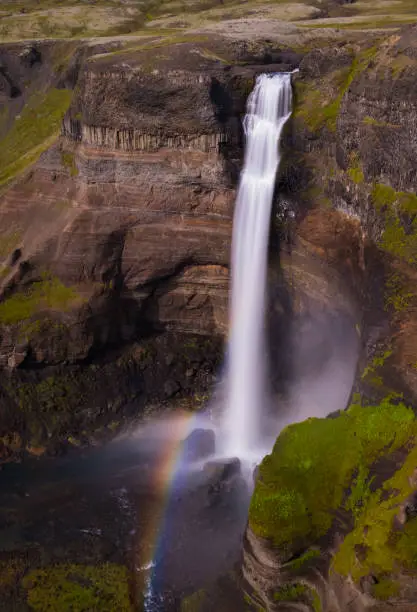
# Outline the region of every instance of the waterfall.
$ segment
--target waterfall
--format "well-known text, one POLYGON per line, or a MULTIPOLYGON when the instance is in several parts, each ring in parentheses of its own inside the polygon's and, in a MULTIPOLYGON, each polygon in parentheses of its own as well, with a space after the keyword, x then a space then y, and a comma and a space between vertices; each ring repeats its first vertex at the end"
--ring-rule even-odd
POLYGON ((244 126, 246 141, 244 166, 241 174, 233 222, 232 255, 231 259, 232 279, 228 364, 225 413, 223 426, 225 455, 248 457, 255 453, 261 442, 261 408, 264 401, 266 360, 265 355, 264 321, 269 227, 276 173, 280 162, 279 141, 284 124, 291 115, 292 99, 291 73, 279 73, 271 75, 260 75, 248 100, 244 126))

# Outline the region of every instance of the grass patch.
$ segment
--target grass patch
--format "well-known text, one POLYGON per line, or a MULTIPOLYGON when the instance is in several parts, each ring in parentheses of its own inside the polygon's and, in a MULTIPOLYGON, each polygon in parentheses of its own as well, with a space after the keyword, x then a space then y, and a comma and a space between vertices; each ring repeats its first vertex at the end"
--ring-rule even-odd
POLYGON ((396 192, 392 187, 377 182, 373 187, 371 194, 373 204, 376 210, 384 216, 385 227, 378 244, 385 251, 404 260, 410 264, 417 264, 417 194, 409 192, 396 192))
POLYGON ((312 132, 315 132, 323 127, 327 127, 332 132, 336 131, 336 125, 342 101, 351 84, 356 77, 367 69, 368 65, 375 56, 378 50, 377 46, 366 49, 353 59, 350 68, 336 71, 330 75, 330 87, 337 90, 337 95, 332 100, 323 102, 323 91, 315 88, 311 85, 301 81, 296 83, 296 97, 295 114, 300 116, 312 132))
POLYGON ((342 21, 326 23, 314 23, 308 24, 304 23, 299 25, 299 27, 311 29, 325 29, 348 30, 363 30, 385 29, 389 30, 393 29, 397 29, 404 25, 415 23, 416 18, 412 16, 408 17, 400 18, 394 20, 390 17, 385 16, 384 18, 374 18, 373 20, 353 21, 342 21))
POLYGON ((321 554, 319 549, 310 548, 301 555, 292 561, 286 564, 285 568, 290 570, 294 572, 298 572, 309 566, 313 562, 319 559, 321 554))
POLYGON ((381 600, 387 600, 398 595, 400 588, 399 583, 395 581, 388 578, 382 578, 380 581, 372 586, 372 594, 374 598, 381 600))
POLYGON ((32 283, 26 290, 21 290, 7 298, 0 305, 0 322, 4 324, 15 324, 29 319, 39 311, 46 309, 65 311, 71 308, 80 297, 76 291, 71 287, 66 287, 58 278, 48 278, 46 275, 43 280, 32 283))
POLYGON ((395 312, 403 312, 409 308, 415 296, 415 292, 410 291, 410 287, 407 282, 406 278, 397 273, 392 273, 385 282, 385 309, 388 310, 392 308, 395 312))
POLYGON ((415 193, 407 192, 397 192, 391 187, 387 185, 379 183, 376 183, 373 187, 371 195, 372 197, 373 204, 378 211, 383 210, 381 209, 395 205, 398 211, 412 214, 417 213, 417 196, 415 193))
POLYGON ((407 231, 398 217, 389 216, 386 220, 386 226, 383 234, 379 242, 379 246, 385 251, 396 257, 400 258, 410 264, 417 264, 417 217, 411 222, 411 231, 407 231))
POLYGON ((318 594, 315 590, 313 590, 311 591, 312 603, 314 612, 322 612, 322 607, 320 598, 318 594))
POLYGON ((369 116, 365 116, 363 120, 363 124, 378 127, 387 128, 398 129, 402 127, 401 125, 397 124, 393 124, 375 119, 369 116))
POLYGON ((350 156, 350 161, 349 166, 347 171, 348 175, 355 184, 362 184, 364 181, 364 175, 362 165, 359 156, 358 152, 352 152, 350 156))
POLYGON ((15 120, 10 130, 0 142, 0 185, 7 182, 37 160, 41 153, 46 150, 53 140, 58 136, 63 116, 68 109, 72 98, 72 92, 65 89, 52 89, 44 94, 36 94, 28 101, 21 114, 15 120))
POLYGON ((27 602, 35 612, 54 612, 58 611, 87 612, 94 610, 100 610, 100 612, 131 612, 133 608, 130 602, 129 593, 128 572, 125 567, 108 563, 100 566, 64 565, 45 568, 31 571, 23 580, 23 585, 27 592, 27 602))
POLYGON ((396 200, 396 193, 394 189, 389 186, 379 183, 374 185, 371 196, 375 208, 379 211, 384 207, 392 205, 396 200))
POLYGON ((63 166, 68 169, 69 172, 71 177, 75 177, 78 176, 79 172, 75 161, 75 157, 73 153, 71 152, 61 152, 61 161, 63 166))
POLYGON ((354 403, 349 409, 333 419, 312 419, 286 427, 277 440, 272 453, 263 460, 259 470, 259 476, 251 502, 249 516, 250 525, 255 534, 268 539, 285 554, 290 554, 295 550, 312 545, 331 528, 335 511, 341 507, 349 486, 353 483, 353 500, 349 502, 352 510, 359 505, 359 500, 365 501, 370 498, 366 488, 368 469, 378 458, 404 445, 416 431, 414 413, 402 403, 396 405, 387 397, 380 405, 363 407, 354 403))
POLYGON ((282 587, 277 591, 275 591, 273 597, 275 601, 294 601, 305 595, 308 591, 307 587, 302 584, 289 584, 282 587))
POLYGON ((387 349, 382 353, 374 357, 370 364, 365 367, 363 371, 361 376, 361 380, 368 381, 374 376, 379 368, 383 367, 387 359, 391 356, 393 352, 391 349, 387 349))
POLYGON ((12 591, 16 589, 21 577, 26 569, 26 565, 23 559, 13 558, 12 559, 0 561, 0 594, 8 591, 12 591))
POLYGON ((180 612, 200 612, 207 598, 206 590, 202 589, 189 596, 182 599, 180 608, 180 612))
POLYGON ((369 478, 369 469, 363 465, 359 465, 358 472, 352 483, 350 496, 349 496, 345 505, 345 508, 349 511, 356 517, 359 515, 370 496, 370 486, 373 478, 369 478))

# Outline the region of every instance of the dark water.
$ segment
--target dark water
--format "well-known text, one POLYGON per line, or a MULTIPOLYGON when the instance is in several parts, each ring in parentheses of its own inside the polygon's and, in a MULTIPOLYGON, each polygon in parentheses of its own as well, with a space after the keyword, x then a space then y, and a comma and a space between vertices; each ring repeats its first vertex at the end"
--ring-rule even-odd
MULTIPOLYGON (((234 569, 239 562, 241 542, 246 522, 249 493, 241 478, 224 488, 210 489, 203 468, 177 470, 173 482, 166 456, 170 441, 168 429, 166 437, 153 438, 152 433, 111 443, 104 447, 74 452, 63 458, 31 460, 19 465, 6 465, 0 472, 0 561, 15 555, 24 555, 29 569, 64 563, 75 563, 93 565, 108 562, 126 565, 131 572, 136 607, 151 612, 179 610, 182 597, 211 584, 234 569), (152 561, 153 568, 146 569, 152 561)), ((1 610, 27 610, 24 604, 16 607, 15 595, 2 596, 1 610)), ((235 602, 231 607, 225 604, 225 609, 239 610, 235 602)))

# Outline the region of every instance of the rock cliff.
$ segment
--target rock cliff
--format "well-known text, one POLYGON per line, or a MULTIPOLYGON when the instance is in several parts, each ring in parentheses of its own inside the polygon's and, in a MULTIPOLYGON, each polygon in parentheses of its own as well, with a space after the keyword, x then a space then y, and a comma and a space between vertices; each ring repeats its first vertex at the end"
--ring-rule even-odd
MULTIPOLYGON (((263 67, 249 64, 245 50, 220 38, 188 38, 184 40, 152 41, 121 50, 115 45, 40 44, 32 47, 16 46, 3 48, 4 73, 9 76, 2 91, 5 143, 9 151, 1 161, 3 191, 0 200, 1 253, 0 358, 3 397, 1 427, 6 458, 14 440, 36 448, 100 424, 123 420, 124 411, 140 413, 139 406, 152 400, 161 402, 175 395, 203 395, 222 352, 221 347, 227 324, 228 266, 233 200, 242 154, 241 116, 255 76, 263 67), (107 376, 115 376, 120 381, 109 390, 107 376), (165 352, 175 356, 165 365, 165 352), (127 408, 136 402, 137 410, 127 408)), ((275 55, 276 62, 268 70, 295 68, 301 55, 286 51, 275 55)))
POLYGON ((415 97, 417 29, 414 25, 397 34, 360 45, 314 50, 302 60, 296 88, 297 102, 293 124, 287 135, 287 168, 281 179, 283 192, 297 214, 296 234, 320 257, 343 271, 358 307, 356 314, 361 337, 361 351, 354 392, 349 409, 328 419, 314 419, 284 428, 271 454, 261 464, 252 501, 244 551, 243 571, 251 604, 270 610, 377 611, 415 609, 415 469, 416 343, 414 339, 416 295, 415 290, 415 218, 417 201, 415 189, 416 113, 415 97))
POLYGON ((292 374, 280 351, 289 331, 318 310, 343 317, 362 344, 351 409, 330 419, 312 420, 284 429, 272 453, 260 466, 245 543, 243 568, 248 601, 271 610, 384 610, 395 604, 397 610, 411 610, 413 599, 415 504, 415 422, 411 407, 416 405, 415 242, 415 127, 416 27, 391 36, 385 34, 368 41, 283 51, 262 40, 248 53, 247 45, 219 38, 153 39, 129 46, 60 44, 3 47, 1 80, 0 225, 1 286, 0 319, 0 433, 3 460, 26 448, 38 453, 88 441, 92 431, 117 431, 125 418, 142 414, 151 404, 200 404, 218 366, 227 320, 228 263, 233 203, 242 154, 241 116, 256 73, 301 67, 295 85, 295 112, 284 139, 285 161, 279 177, 271 246, 271 304, 269 322, 277 391, 292 374))

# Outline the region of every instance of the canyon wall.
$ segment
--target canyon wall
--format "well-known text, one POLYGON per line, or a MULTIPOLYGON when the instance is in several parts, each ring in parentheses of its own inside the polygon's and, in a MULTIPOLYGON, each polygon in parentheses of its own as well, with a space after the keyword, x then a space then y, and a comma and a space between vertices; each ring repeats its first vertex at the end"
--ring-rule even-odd
POLYGON ((1 103, 7 110, 0 123, 8 150, 17 154, 0 159, 0 253, 1 257, 0 348, 0 387, 1 458, 7 460, 27 450, 38 454, 89 442, 92 432, 112 434, 131 419, 157 406, 196 407, 202 404, 218 370, 227 321, 229 247, 235 189, 242 158, 241 120, 247 96, 258 72, 301 68, 295 83, 295 113, 284 136, 284 162, 279 176, 271 240, 269 325, 277 390, 291 377, 289 333, 313 311, 345 318, 360 340, 361 350, 351 409, 347 413, 288 427, 260 468, 245 543, 243 569, 247 599, 269 610, 385 610, 384 598, 408 611, 413 599, 413 558, 403 549, 414 528, 414 421, 410 407, 416 403, 415 280, 415 121, 416 31, 412 26, 401 33, 368 43, 307 50, 274 50, 274 64, 261 65, 266 43, 260 43, 249 60, 240 44, 223 40, 148 42, 134 48, 61 48, 57 56, 53 46, 2 49, 1 103), (384 525, 381 532, 372 531, 372 523, 384 525))
POLYGON ((249 523, 244 545, 243 571, 247 597, 254 607, 270 610, 376 611, 416 609, 415 573, 416 483, 415 415, 416 395, 415 286, 417 197, 415 189, 416 125, 417 29, 414 25, 397 34, 359 46, 314 50, 302 61, 296 87, 297 103, 293 125, 287 136, 287 168, 281 179, 281 189, 297 214, 297 234, 318 256, 344 270, 358 303, 358 330, 361 336, 361 353, 350 409, 325 420, 312 419, 286 428, 280 435, 272 453, 261 463, 250 510, 249 523))
MULTIPOLYGON (((3 70, 16 89, 3 88, 2 102, 9 121, 3 125, 10 154, 2 161, 0 212, 1 244, 0 365, 3 378, 1 432, 5 459, 17 448, 43 449, 96 426, 119 426, 127 415, 139 415, 145 406, 188 397, 192 406, 199 406, 218 369, 228 317, 228 268, 234 195, 242 156, 242 119, 248 94, 262 66, 246 65, 240 46, 214 38, 203 42, 148 42, 124 51, 115 43, 88 45, 44 43, 34 47, 16 46, 2 49, 3 70)), ((300 55, 285 51, 268 70, 295 68, 300 55)))

